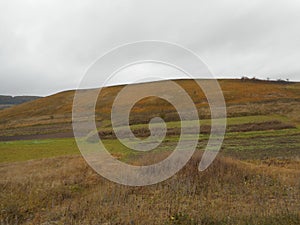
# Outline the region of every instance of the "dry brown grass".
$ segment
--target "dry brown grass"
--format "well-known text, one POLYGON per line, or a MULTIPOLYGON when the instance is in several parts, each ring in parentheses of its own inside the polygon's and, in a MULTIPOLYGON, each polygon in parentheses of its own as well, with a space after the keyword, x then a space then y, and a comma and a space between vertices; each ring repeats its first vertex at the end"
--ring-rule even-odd
MULTIPOLYGON (((229 158, 219 157, 206 172, 198 172, 197 168, 201 154, 198 152, 184 169, 170 179, 159 184, 146 187, 127 187, 110 182, 98 175, 89 168, 81 157, 65 157, 7 164, 1 164, 0 170, 1 176, 1 214, 0 218, 1 224, 299 224, 300 220, 299 208, 300 204, 300 180, 299 161, 293 161, 293 168, 279 166, 274 163, 270 166, 266 163, 259 164, 243 162, 229 158)), ((164 153, 151 155, 158 161, 165 157, 164 153)), ((138 162, 143 164, 147 159, 143 158, 138 162)))

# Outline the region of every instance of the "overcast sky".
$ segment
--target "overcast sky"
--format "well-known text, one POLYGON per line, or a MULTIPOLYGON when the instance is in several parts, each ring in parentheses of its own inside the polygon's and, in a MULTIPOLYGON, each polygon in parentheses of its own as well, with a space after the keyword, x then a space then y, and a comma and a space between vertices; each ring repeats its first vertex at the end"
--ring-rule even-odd
POLYGON ((254 76, 262 78, 300 80, 300 0, 197 0, 193 1, 171 0, 166 1, 144 0, 48 0, 0 0, 0 94, 23 95, 47 95, 67 89, 75 89, 88 66, 97 58, 112 48, 125 43, 150 39, 161 40, 180 44, 196 52, 210 68, 217 77, 239 77, 243 75, 254 76))

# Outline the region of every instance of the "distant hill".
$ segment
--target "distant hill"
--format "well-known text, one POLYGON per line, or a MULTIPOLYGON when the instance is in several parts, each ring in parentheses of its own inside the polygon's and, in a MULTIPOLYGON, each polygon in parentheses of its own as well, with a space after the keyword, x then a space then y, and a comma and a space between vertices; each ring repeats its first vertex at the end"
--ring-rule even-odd
POLYGON ((21 104, 26 102, 35 100, 41 97, 35 96, 12 96, 0 95, 0 102, 1 106, 3 104, 7 104, 14 105, 21 104))
POLYGON ((6 108, 8 108, 12 106, 21 104, 27 102, 35 100, 41 97, 35 96, 14 96, 0 95, 0 110, 6 108))

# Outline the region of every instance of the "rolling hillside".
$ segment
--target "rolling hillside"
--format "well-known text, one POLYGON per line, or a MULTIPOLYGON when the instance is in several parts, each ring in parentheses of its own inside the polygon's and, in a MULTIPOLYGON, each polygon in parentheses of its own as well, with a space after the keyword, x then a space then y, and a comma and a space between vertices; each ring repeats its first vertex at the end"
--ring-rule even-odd
MULTIPOLYGON (((218 80, 223 91, 226 100, 228 117, 260 116, 265 115, 279 116, 283 120, 296 126, 300 124, 299 106, 300 98, 300 83, 286 83, 250 80, 218 80)), ((0 111, 0 136, 30 135, 36 134, 70 133, 72 129, 71 125, 72 105, 75 91, 67 91, 19 105, 0 111)), ((133 107, 131 115, 131 124, 137 124, 146 123, 154 116, 162 116, 167 121, 174 121, 178 120, 178 116, 172 105, 158 98, 148 98, 140 101, 133 107)), ((111 104, 117 94, 124 86, 116 86, 103 89, 98 100, 101 99, 97 105, 96 110, 96 119, 105 127, 109 126, 111 104)), ((175 81, 186 90, 195 103, 199 111, 200 118, 205 119, 209 118, 210 114, 209 108, 205 97, 194 81, 188 80, 180 80, 175 81)), ((148 83, 139 85, 147 88, 148 83)))

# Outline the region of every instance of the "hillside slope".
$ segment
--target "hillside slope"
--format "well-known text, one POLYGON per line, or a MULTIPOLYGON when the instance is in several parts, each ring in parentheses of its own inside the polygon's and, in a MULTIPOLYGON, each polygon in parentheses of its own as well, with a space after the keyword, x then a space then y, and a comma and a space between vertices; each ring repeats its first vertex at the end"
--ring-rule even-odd
MULTIPOLYGON (((281 83, 262 81, 255 81, 231 80, 218 80, 223 91, 225 98, 229 117, 261 115, 280 115, 285 117, 290 121, 296 124, 300 123, 299 109, 300 95, 300 83, 281 83)), ((37 133, 49 133, 66 131, 71 131, 72 104, 75 91, 67 91, 16 106, 0 111, 0 136, 9 136, 18 134, 29 133, 34 129, 37 133)), ((166 121, 173 121, 179 119, 173 107, 173 106, 157 98, 150 98, 140 101, 132 110, 132 124, 145 123, 154 116, 163 116, 166 121)), ((200 118, 209 118, 210 111, 205 96, 193 80, 179 80, 175 81, 184 88, 194 101, 199 111, 200 118)), ((98 121, 108 121, 110 118, 110 109, 114 99, 123 86, 114 86, 103 89, 99 98, 99 102, 96 108, 96 117, 98 121)), ((148 83, 138 85, 147 88, 148 83)))

